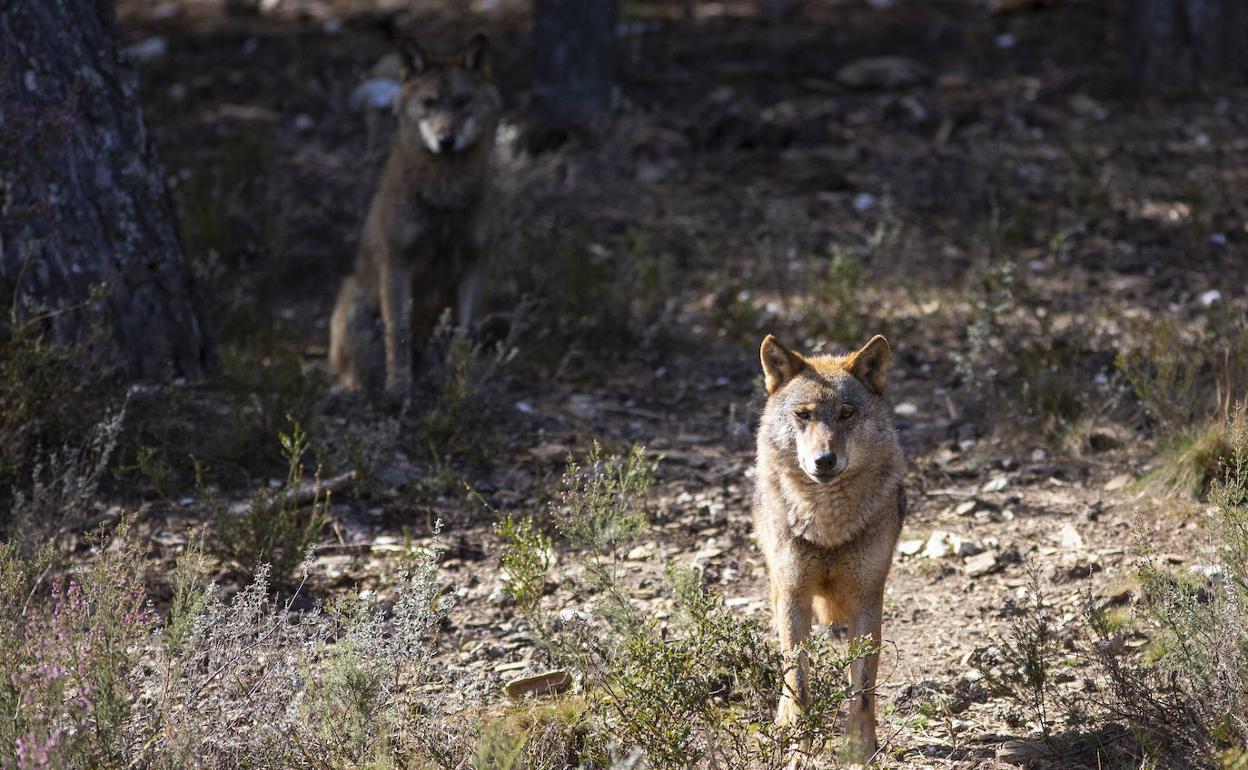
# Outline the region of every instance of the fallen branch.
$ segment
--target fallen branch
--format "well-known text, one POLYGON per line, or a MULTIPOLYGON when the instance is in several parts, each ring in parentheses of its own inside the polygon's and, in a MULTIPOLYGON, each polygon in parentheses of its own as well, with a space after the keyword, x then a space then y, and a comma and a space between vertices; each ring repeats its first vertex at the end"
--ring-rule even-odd
POLYGON ((256 505, 262 512, 283 506, 298 507, 307 505, 344 490, 357 480, 358 474, 354 470, 329 479, 304 482, 292 489, 285 490, 269 497, 234 503, 229 507, 228 512, 232 515, 242 515, 256 505))

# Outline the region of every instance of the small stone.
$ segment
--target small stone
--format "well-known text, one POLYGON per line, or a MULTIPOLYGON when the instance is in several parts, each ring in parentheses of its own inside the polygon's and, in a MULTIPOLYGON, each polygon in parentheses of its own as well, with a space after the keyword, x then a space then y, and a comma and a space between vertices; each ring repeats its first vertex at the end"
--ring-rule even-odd
POLYGON ((892 89, 913 85, 928 79, 930 75, 924 67, 911 59, 894 56, 860 58, 837 70, 836 78, 842 85, 857 89, 892 89))
POLYGON ((648 559, 655 553, 655 546, 652 542, 633 547, 626 555, 626 559, 630 561, 643 561, 648 559))
POLYGON ((1001 491, 1008 485, 1009 481, 1007 476, 1001 475, 994 477, 984 484, 982 488, 983 492, 988 493, 1001 491))
POLYGON ((1084 548, 1084 540, 1073 525, 1065 524, 1061 529, 1059 534, 1061 546, 1064 550, 1072 552, 1082 551, 1084 548))
POLYGON ((965 560, 963 566, 963 570, 968 577, 980 577, 991 573, 997 570, 999 564, 995 555, 992 552, 986 551, 970 557, 965 560))
POLYGON ((1201 306, 1207 308, 1221 302, 1223 298, 1221 292, 1215 289, 1206 291, 1199 295, 1199 302, 1201 306))
POLYGON ((125 52, 136 62, 141 63, 152 61, 164 57, 168 52, 168 41, 162 36, 153 36, 126 48, 125 52))
POLYGON ((1012 740, 1005 742, 996 752, 997 761, 1013 764, 1022 764, 1033 761, 1041 757, 1049 755, 1050 751, 1042 741, 1012 740))
POLYGON ((962 544, 962 539, 953 533, 941 530, 935 530, 926 542, 922 554, 923 558, 939 559, 957 553, 962 544))
POLYGON ((571 677, 566 670, 557 669, 510 681, 504 685, 503 691, 510 699, 521 700, 528 696, 555 695, 568 689, 571 685, 571 677))
POLYGON ((1132 480, 1131 475, 1123 473, 1115 476, 1108 481, 1103 487, 1105 491, 1117 491, 1126 487, 1132 480))
POLYGON ((897 415, 903 417, 909 417, 914 416, 919 411, 915 404, 908 402, 902 402, 895 405, 893 412, 897 415))
POLYGON ((898 550, 903 556, 912 557, 918 555, 923 549, 926 541, 922 539, 907 539, 901 541, 898 545, 898 550))
POLYGON ((957 505, 954 510, 955 515, 960 516, 966 516, 972 514, 976 509, 978 505, 977 501, 972 499, 963 502, 957 505))

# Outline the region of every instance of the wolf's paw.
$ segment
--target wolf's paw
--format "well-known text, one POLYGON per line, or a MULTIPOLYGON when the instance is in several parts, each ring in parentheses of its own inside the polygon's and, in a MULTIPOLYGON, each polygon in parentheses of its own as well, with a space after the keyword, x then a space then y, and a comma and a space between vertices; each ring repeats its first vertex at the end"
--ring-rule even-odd
POLYGON ((794 699, 790 698, 782 698, 778 705, 775 720, 776 724, 782 726, 791 726, 796 725, 800 717, 801 711, 800 707, 794 699))

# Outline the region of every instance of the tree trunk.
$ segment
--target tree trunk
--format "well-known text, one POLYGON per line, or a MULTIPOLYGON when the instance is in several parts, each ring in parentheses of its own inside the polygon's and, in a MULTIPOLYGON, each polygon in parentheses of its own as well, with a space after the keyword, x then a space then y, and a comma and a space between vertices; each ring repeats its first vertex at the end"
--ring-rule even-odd
POLYGON ((0 0, 0 292, 0 307, 18 323, 39 323, 56 342, 101 342, 109 361, 131 380, 203 375, 208 344, 194 302, 190 278, 176 230, 174 211, 140 115, 135 72, 119 52, 115 12, 111 0, 0 0))
POLYGON ((1248 0, 1132 0, 1130 27, 1131 40, 1130 59, 1131 74, 1139 90, 1150 92, 1186 90, 1211 80, 1242 80, 1248 73, 1248 0))
POLYGON ((535 97, 544 119, 558 127, 595 130, 601 123, 611 104, 615 83, 615 31, 617 15, 617 0, 536 0, 534 37, 535 55, 535 97))

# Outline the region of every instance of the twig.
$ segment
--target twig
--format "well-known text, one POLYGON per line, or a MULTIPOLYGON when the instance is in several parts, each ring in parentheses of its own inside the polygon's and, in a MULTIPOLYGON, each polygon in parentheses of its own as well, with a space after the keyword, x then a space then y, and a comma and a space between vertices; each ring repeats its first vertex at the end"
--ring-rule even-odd
POLYGON ((316 502, 331 494, 336 494, 347 488, 357 480, 359 474, 354 470, 323 481, 316 480, 302 483, 293 489, 289 489, 262 500, 235 503, 229 507, 229 514, 241 515, 250 509, 253 505, 262 511, 270 510, 284 505, 298 507, 316 502))

